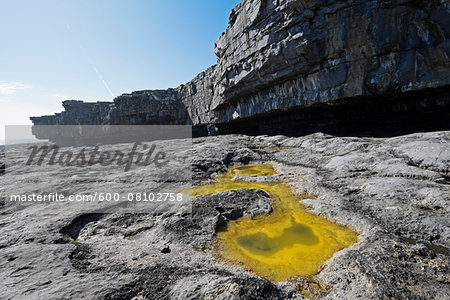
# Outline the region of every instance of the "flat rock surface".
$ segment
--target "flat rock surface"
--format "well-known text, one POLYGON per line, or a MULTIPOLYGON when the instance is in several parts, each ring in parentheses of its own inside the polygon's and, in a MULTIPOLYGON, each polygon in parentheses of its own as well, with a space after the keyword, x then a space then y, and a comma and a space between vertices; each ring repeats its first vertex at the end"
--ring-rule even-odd
MULTIPOLYGON (((173 204, 156 206, 150 211, 104 213, 99 206, 82 203, 61 204, 55 203, 18 205, 7 200, 19 187, 26 192, 58 192, 72 193, 91 190, 99 186, 120 190, 122 182, 131 182, 136 190, 147 190, 157 183, 159 169, 142 167, 126 173, 112 169, 105 173, 89 169, 79 169, 77 177, 69 177, 64 169, 43 166, 30 172, 7 172, 24 159, 19 150, 6 159, 6 173, 0 177, 0 256, 0 299, 303 299, 305 294, 304 282, 300 279, 275 284, 222 261, 210 251, 215 231, 239 216, 271 213, 271 199, 264 191, 243 189, 204 196, 173 204)), ((311 296, 327 299, 450 299, 449 253, 450 243, 449 211, 450 187, 450 132, 432 132, 384 139, 377 138, 335 137, 319 133, 299 138, 259 136, 251 137, 236 135, 202 138, 186 141, 166 142, 166 146, 189 151, 188 162, 192 167, 193 185, 212 182, 214 175, 226 172, 229 165, 251 163, 272 163, 279 173, 273 178, 289 180, 298 193, 306 192, 319 195, 317 199, 305 199, 304 204, 313 212, 360 231, 359 242, 335 254, 315 278, 324 290, 311 296)), ((241 178, 250 181, 270 181, 272 178, 241 178)), ((170 188, 180 187, 182 183, 174 181, 170 188)))

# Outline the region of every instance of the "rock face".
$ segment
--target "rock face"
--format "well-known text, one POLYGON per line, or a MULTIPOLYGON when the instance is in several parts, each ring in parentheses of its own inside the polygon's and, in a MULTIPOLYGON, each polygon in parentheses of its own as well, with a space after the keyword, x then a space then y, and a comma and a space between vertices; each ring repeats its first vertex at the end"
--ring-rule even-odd
POLYGON ((193 125, 209 124, 214 123, 214 115, 212 109, 212 99, 214 94, 215 74, 215 66, 213 66, 196 76, 188 85, 181 87, 180 91, 182 100, 187 109, 192 121, 193 125))
MULTIPOLYGON (((450 6, 448 1, 436 0, 423 2, 414 0, 354 0, 350 1, 332 0, 281 0, 277 1, 257 0, 245 0, 232 10, 228 27, 218 40, 215 47, 218 63, 199 75, 186 85, 164 91, 142 91, 117 97, 113 103, 97 103, 65 102, 65 112, 50 117, 32 118, 34 124, 191 124, 200 128, 210 124, 218 124, 219 132, 226 133, 228 124, 238 121, 244 122, 262 116, 268 124, 265 128, 260 122, 254 123, 256 133, 267 132, 283 119, 279 114, 289 112, 291 116, 283 118, 296 122, 311 119, 311 109, 331 107, 332 116, 328 113, 316 114, 314 118, 322 120, 334 118, 338 115, 336 107, 345 107, 350 103, 354 106, 346 111, 364 107, 369 103, 375 103, 367 109, 366 115, 372 115, 374 111, 387 112, 424 111, 428 109, 445 110, 438 118, 449 116, 450 56, 450 6)), ((230 131, 243 131, 248 125, 241 124, 230 131)), ((206 129, 201 133, 207 135, 206 129)))
POLYGON ((129 94, 124 94, 115 98, 113 103, 109 102, 98 102, 92 103, 74 100, 68 100, 63 102, 64 111, 54 116, 32 117, 31 119, 35 125, 51 125, 55 124, 66 125, 102 125, 106 124, 115 125, 145 125, 149 124, 156 125, 191 125, 190 118, 180 98, 180 93, 174 90, 154 90, 152 91, 140 91, 129 94))
POLYGON ((108 114, 110 110, 111 102, 104 102, 86 103, 80 100, 67 100, 63 102, 64 111, 53 116, 33 117, 30 118, 35 125, 76 125, 80 124, 91 125, 95 125, 106 124, 108 114))
MULTIPOLYGON (((256 276, 239 266, 227 264, 214 254, 211 243, 214 233, 231 220, 244 216, 268 214, 271 209, 271 202, 266 193, 260 190, 244 189, 207 195, 176 204, 164 203, 145 213, 120 212, 99 213, 97 203, 32 203, 20 205, 6 201, 0 204, 0 299, 299 299, 322 297, 326 299, 449 299, 450 208, 448 204, 450 192, 450 131, 384 138, 335 137, 319 133, 299 138, 231 135, 195 139, 194 145, 185 140, 160 142, 166 150, 185 149, 191 153, 187 158, 194 167, 193 178, 196 185, 212 181, 215 174, 225 172, 230 164, 271 162, 280 174, 274 175, 275 181, 282 179, 289 183, 297 193, 309 193, 318 195, 317 199, 302 200, 310 211, 352 227, 360 233, 358 243, 337 253, 325 265, 320 274, 304 281, 298 278, 276 284, 256 276)), ((108 191, 122 191, 129 187, 136 191, 150 191, 157 186, 162 170, 145 167, 126 173, 111 165, 101 172, 96 167, 76 168, 62 168, 46 165, 23 172, 9 172, 7 168, 15 168, 24 162, 27 144, 8 149, 6 173, 0 177, 0 196, 4 199, 10 194, 55 192, 67 194, 89 194, 102 186, 108 191)), ((268 180, 270 176, 256 176, 255 180, 268 180)), ((130 145, 120 144, 113 147, 129 149, 130 145)), ((176 187, 184 182, 170 181, 176 187)))
POLYGON ((154 91, 146 91, 134 92, 130 94, 124 94, 114 99, 114 103, 109 113, 109 124, 118 125, 136 125, 141 124, 164 125, 190 125, 191 121, 178 92, 173 90, 156 90, 154 91))
POLYGON ((238 118, 245 118, 270 111, 365 96, 385 96, 443 86, 450 84, 450 24, 449 3, 445 1, 433 1, 421 4, 416 1, 370 1, 364 0, 342 1, 306 1, 290 0, 272 1, 250 0, 243 2, 232 11, 228 28, 216 43, 215 52, 218 57, 216 94, 212 104, 218 122, 226 122, 238 118))

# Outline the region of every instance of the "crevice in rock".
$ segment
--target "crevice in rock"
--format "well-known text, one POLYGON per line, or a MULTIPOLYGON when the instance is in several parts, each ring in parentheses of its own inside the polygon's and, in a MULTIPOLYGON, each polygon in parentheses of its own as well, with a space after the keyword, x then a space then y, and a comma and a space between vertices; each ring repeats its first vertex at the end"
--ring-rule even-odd
POLYGON ((77 217, 71 221, 71 223, 63 227, 60 231, 60 233, 65 234, 69 236, 73 239, 76 240, 78 237, 82 229, 89 223, 97 221, 105 217, 106 213, 86 213, 88 214, 83 214, 77 217))

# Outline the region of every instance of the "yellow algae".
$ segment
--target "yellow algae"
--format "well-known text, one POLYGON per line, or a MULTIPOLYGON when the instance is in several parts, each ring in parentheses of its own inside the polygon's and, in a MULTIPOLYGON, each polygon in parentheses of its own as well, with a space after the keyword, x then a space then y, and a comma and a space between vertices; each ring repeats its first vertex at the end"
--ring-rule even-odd
POLYGON ((320 266, 329 259, 338 251, 350 246, 357 241, 358 234, 354 231, 347 227, 339 225, 323 217, 309 213, 299 200, 315 197, 311 195, 296 195, 287 182, 264 183, 240 181, 231 181, 235 175, 255 175, 268 176, 276 174, 274 167, 265 163, 230 167, 231 171, 217 177, 215 183, 194 187, 192 193, 194 197, 224 191, 245 188, 264 190, 270 194, 272 200, 273 210, 272 214, 252 217, 244 217, 229 223, 226 230, 217 232, 217 253, 226 260, 243 266, 260 276, 276 282, 299 276, 309 276, 318 272, 320 266))

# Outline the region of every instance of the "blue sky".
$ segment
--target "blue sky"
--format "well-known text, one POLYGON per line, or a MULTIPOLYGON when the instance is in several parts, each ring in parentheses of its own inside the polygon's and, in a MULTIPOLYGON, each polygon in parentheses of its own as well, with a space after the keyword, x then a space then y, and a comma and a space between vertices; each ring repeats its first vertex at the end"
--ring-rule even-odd
POLYGON ((3 139, 3 125, 29 124, 29 117, 62 111, 61 101, 65 99, 77 99, 89 101, 108 100, 123 93, 145 89, 164 89, 177 86, 190 80, 197 74, 217 61, 213 51, 214 43, 226 27, 230 10, 241 1, 237 0, 192 0, 188 1, 174 0, 41 0, 0 0, 0 96, 1 128, 0 139, 3 139))

